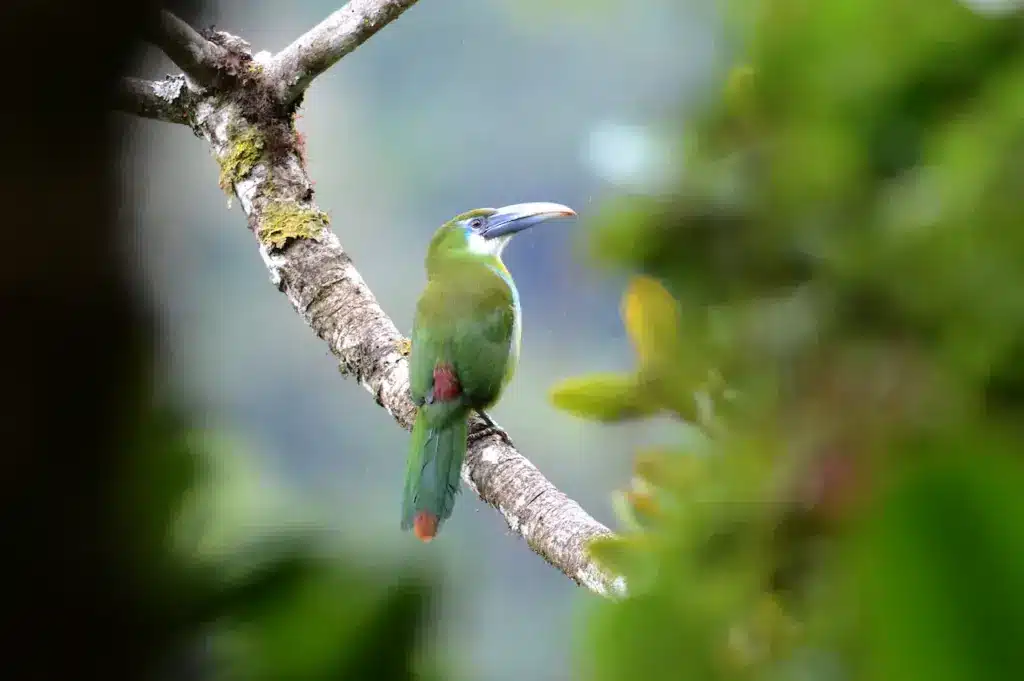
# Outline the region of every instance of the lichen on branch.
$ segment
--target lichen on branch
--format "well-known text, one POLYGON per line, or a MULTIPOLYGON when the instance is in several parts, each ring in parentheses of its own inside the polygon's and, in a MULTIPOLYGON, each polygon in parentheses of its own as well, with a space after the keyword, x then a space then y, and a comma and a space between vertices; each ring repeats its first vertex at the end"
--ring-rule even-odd
POLYGON ((307 208, 291 201, 269 200, 262 209, 262 218, 257 229, 260 242, 269 247, 279 249, 292 239, 310 239, 319 240, 329 225, 329 218, 326 213, 314 208, 307 208))
POLYGON ((229 132, 229 146, 227 153, 217 158, 220 167, 219 186, 229 196, 233 194, 236 183, 247 176, 253 170, 264 154, 265 146, 264 136, 254 127, 247 127, 238 133, 233 125, 229 132))

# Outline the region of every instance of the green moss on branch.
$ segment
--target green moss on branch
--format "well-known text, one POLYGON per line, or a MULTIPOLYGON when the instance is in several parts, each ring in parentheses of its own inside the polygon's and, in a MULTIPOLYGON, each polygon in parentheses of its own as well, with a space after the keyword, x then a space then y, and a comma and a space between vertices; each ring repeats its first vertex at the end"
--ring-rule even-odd
POLYGON ((266 145, 265 141, 260 133, 254 128, 248 128, 236 135, 229 131, 229 148, 226 154, 219 159, 220 168, 219 185, 222 190, 230 196, 233 191, 235 184, 248 175, 262 158, 266 145))
POLYGON ((270 201, 263 210, 259 228, 258 237, 261 243, 273 248, 281 248, 291 239, 310 239, 319 240, 329 223, 329 217, 321 211, 303 207, 292 201, 270 201))

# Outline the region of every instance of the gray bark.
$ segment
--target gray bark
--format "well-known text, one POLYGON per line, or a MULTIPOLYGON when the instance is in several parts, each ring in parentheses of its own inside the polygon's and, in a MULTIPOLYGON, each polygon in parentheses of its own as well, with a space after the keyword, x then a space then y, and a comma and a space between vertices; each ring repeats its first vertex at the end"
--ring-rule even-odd
POLYGON ((161 81, 152 81, 135 78, 124 78, 115 99, 114 105, 116 109, 135 115, 178 124, 192 125, 198 99, 188 86, 185 76, 169 76, 161 81))
POLYGON ((221 82, 221 67, 228 55, 227 50, 208 40, 185 22, 167 11, 161 11, 151 31, 151 39, 183 72, 201 86, 215 86, 221 82))

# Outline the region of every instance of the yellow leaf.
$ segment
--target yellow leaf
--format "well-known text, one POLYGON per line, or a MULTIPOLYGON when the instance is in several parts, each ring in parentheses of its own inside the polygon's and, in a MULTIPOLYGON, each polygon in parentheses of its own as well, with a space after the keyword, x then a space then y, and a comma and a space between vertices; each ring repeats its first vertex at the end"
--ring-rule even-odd
POLYGON ((647 366, 664 358, 679 359, 674 357, 679 346, 680 315, 677 303, 671 295, 656 279, 646 276, 638 276, 631 281, 624 295, 621 310, 624 325, 632 340, 642 366, 647 366))
POLYGON ((659 411, 659 407, 647 398, 645 390, 634 376, 609 373, 604 374, 593 374, 565 380, 554 387, 549 397, 556 407, 584 418, 607 422, 611 422, 647 416, 659 411))

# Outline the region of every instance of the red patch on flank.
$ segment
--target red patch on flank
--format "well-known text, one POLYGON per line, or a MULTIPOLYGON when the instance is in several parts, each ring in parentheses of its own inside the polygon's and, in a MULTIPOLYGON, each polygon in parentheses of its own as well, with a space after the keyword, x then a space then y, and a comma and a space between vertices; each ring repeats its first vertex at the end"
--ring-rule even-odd
POLYGON ((417 538, 425 543, 430 541, 437 535, 438 520, 437 516, 427 511, 420 511, 414 517, 413 527, 414 533, 417 538))
POLYGON ((438 363, 433 370, 433 396, 435 400, 442 401, 447 401, 455 399, 461 394, 461 386, 454 369, 453 365, 438 363))

